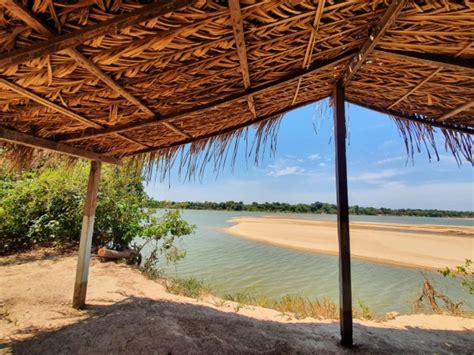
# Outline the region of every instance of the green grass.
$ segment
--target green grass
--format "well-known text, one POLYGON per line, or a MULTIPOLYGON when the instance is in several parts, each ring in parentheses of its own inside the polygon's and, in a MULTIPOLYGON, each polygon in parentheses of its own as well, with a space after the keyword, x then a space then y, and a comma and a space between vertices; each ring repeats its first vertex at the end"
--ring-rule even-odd
MULTIPOLYGON (((235 302, 237 304, 236 311, 245 305, 262 307, 276 310, 285 314, 290 314, 298 319, 303 319, 309 317, 317 319, 339 319, 339 310, 337 304, 328 298, 314 299, 314 300, 298 295, 287 295, 275 300, 262 295, 253 295, 249 293, 240 292, 238 293, 225 295, 220 305, 222 305, 227 301, 235 302)), ((194 277, 188 278, 174 278, 166 280, 166 290, 171 293, 192 298, 198 298, 211 293, 209 287, 201 280, 194 277)), ((354 309, 354 317, 368 319, 373 319, 377 318, 363 301, 358 301, 360 309, 354 309)))
MULTIPOLYGON (((288 295, 276 300, 271 299, 265 296, 248 294, 250 293, 242 293, 229 294, 225 295, 223 300, 236 302, 240 305, 247 305, 256 306, 273 309, 281 312, 285 314, 290 314, 294 316, 298 319, 303 319, 309 317, 317 319, 339 319, 339 310, 337 304, 328 298, 314 299, 314 300, 298 295, 288 295)), ((363 301, 358 301, 359 309, 354 309, 354 317, 373 320, 377 320, 381 318, 374 314, 370 309, 363 301)))
POLYGON ((296 318, 301 319, 308 317, 323 319, 337 319, 339 315, 337 305, 332 301, 326 298, 323 298, 319 300, 311 300, 305 297, 297 295, 288 295, 276 300, 272 300, 265 296, 256 296, 244 293, 238 293, 230 295, 225 295, 223 299, 246 305, 250 305, 274 309, 283 313, 292 313, 296 318))
POLYGON ((188 297, 193 298, 198 298, 209 293, 210 291, 203 281, 193 277, 188 278, 173 278, 166 281, 166 290, 171 293, 188 297))

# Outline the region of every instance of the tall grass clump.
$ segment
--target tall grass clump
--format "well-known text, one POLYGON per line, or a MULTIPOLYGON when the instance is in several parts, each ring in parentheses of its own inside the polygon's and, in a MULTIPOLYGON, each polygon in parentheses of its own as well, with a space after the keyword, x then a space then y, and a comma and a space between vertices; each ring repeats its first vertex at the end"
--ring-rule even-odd
POLYGON ((332 300, 325 298, 313 300, 299 295, 288 295, 276 300, 271 299, 265 296, 257 296, 245 293, 237 293, 223 296, 225 300, 240 303, 240 304, 256 306, 273 309, 285 313, 290 313, 299 319, 310 317, 320 319, 338 319, 339 315, 337 305, 332 300))
POLYGON ((172 278, 166 281, 166 290, 170 293, 184 296, 192 298, 198 298, 210 293, 209 289, 203 281, 193 277, 188 278, 172 278))

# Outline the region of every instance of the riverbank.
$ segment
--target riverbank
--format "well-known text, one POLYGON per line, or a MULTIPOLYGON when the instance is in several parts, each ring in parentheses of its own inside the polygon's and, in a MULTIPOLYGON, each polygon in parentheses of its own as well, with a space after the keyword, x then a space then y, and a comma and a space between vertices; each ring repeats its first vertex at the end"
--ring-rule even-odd
MULTIPOLYGON (((276 311, 257 307, 242 306, 230 301, 223 303, 213 297, 197 300, 167 293, 163 285, 145 278, 141 273, 122 264, 101 263, 93 258, 87 297, 88 307, 82 311, 73 310, 70 305, 73 288, 76 259, 75 255, 66 256, 34 252, 16 257, 0 258, 0 349, 0 353, 131 353, 201 353, 222 352, 253 353, 257 352, 276 353, 313 353, 318 350, 327 353, 346 353, 337 343, 339 328, 338 322, 310 319, 299 320, 276 311)), ((471 319, 441 315, 410 315, 379 323, 362 320, 355 320, 355 338, 361 349, 368 352, 412 352, 465 353, 469 348, 470 332, 474 330, 471 319)))
MULTIPOLYGON (((351 222, 351 255, 355 258, 388 264, 436 270, 445 267, 452 267, 463 264, 466 258, 473 259, 474 241, 474 228, 461 226, 410 225, 406 224, 358 222, 351 222)), ((331 221, 317 221, 270 217, 240 217, 231 219, 234 225, 224 230, 237 237, 270 244, 283 247, 331 255, 337 255, 338 251, 336 223, 331 221)))

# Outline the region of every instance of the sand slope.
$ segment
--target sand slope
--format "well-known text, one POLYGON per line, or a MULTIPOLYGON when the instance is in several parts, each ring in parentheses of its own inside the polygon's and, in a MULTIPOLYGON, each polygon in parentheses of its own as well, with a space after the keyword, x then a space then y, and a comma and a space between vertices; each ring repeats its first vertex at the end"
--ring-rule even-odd
MULTIPOLYGON (((160 284, 146 279, 140 273, 123 265, 93 261, 88 294, 88 308, 84 311, 76 311, 70 307, 76 258, 72 256, 39 258, 34 255, 30 259, 16 265, 12 263, 13 259, 0 258, 0 353, 37 354, 103 354, 107 353, 142 354, 154 353, 163 354, 259 353, 272 354, 348 353, 337 344, 339 325, 333 321, 318 321, 313 319, 297 320, 275 311, 256 307, 243 307, 236 312, 236 304, 229 302, 222 306, 218 300, 210 298, 204 302, 168 294, 160 284)), ((474 325, 471 319, 446 316, 411 315, 398 317, 394 320, 381 323, 357 320, 355 326, 355 338, 362 353, 468 353, 472 347, 471 337, 474 325)))
MULTIPOLYGON (((474 259, 474 227, 468 227, 394 224, 382 223, 351 222, 351 253, 353 257, 386 263, 432 269, 451 267, 462 264, 466 258, 474 259)), ((238 237, 285 247, 327 254, 336 255, 338 251, 336 223, 328 221, 315 221, 267 217, 240 217, 230 220, 236 224, 226 229, 228 233, 238 237)))

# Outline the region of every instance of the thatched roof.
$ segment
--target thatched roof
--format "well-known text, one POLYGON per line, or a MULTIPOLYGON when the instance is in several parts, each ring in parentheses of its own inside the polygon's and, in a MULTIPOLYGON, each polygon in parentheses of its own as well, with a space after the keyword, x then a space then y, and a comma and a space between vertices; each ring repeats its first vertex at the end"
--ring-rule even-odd
POLYGON ((216 1, 165 0, 154 3, 140 0, 32 0, 0 0, 0 127, 87 151, 118 158, 157 151, 152 157, 171 157, 182 144, 193 142, 192 152, 201 151, 211 144, 216 152, 222 152, 232 137, 248 125, 259 124, 259 136, 264 137, 273 129, 272 120, 292 109, 330 96, 338 79, 344 82, 347 101, 402 119, 397 121, 409 144, 433 143, 432 126, 441 127, 448 148, 472 162, 472 134, 474 130, 474 6, 470 1, 303 0, 299 1, 266 0, 216 1))

